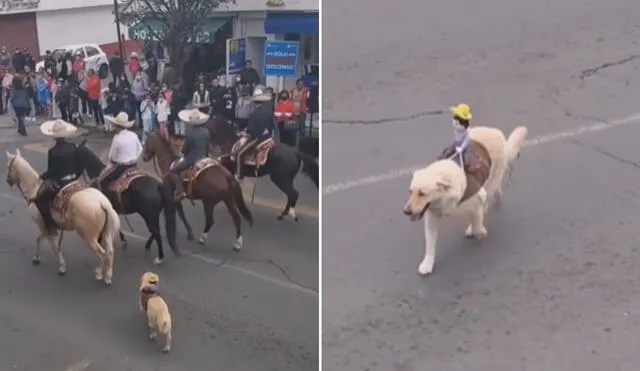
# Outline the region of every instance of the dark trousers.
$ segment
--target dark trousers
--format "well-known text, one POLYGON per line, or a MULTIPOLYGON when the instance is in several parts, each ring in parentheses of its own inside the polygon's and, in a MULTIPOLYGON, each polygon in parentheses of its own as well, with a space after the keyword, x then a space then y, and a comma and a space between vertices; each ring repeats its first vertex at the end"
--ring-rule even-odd
POLYGON ((49 179, 43 182, 34 201, 34 203, 42 216, 45 227, 48 229, 59 228, 52 217, 51 212, 52 203, 62 187, 78 179, 74 179, 66 181, 60 181, 49 179))
POLYGON ((104 116, 98 100, 90 100, 92 99, 88 100, 89 108, 90 111, 94 118, 96 125, 105 125, 104 116))
POLYGON ((298 132, 297 128, 293 128, 290 126, 286 126, 282 123, 278 123, 279 138, 281 143, 294 147, 296 146, 296 141, 298 132))
POLYGON ((4 93, 4 89, 0 84, 0 114, 3 114, 5 110, 5 101, 4 97, 5 91, 4 93))
POLYGON ((24 136, 26 136, 25 116, 29 113, 30 109, 31 108, 25 107, 14 107, 14 109, 16 117, 18 124, 18 133, 24 136))
POLYGON ((236 118, 235 123, 238 129, 243 130, 244 130, 247 128, 248 124, 248 119, 246 119, 236 118))
POLYGON ((61 115, 62 120, 67 121, 65 122, 70 122, 71 118, 68 105, 64 103, 60 102, 59 101, 58 105, 61 115))
POLYGON ((81 111, 83 115, 86 115, 88 111, 88 93, 85 91, 81 89, 78 89, 78 95, 80 98, 81 102, 81 106, 82 110, 81 111))
POLYGON ((105 192, 110 183, 117 180, 125 171, 138 165, 134 163, 132 164, 123 165, 119 164, 114 166, 114 167, 99 178, 99 184, 101 191, 105 192))
POLYGON ((176 194, 184 193, 184 188, 182 180, 182 173, 190 169, 194 164, 193 162, 189 161, 184 161, 184 160, 174 166, 170 171, 169 175, 172 182, 175 188, 176 194))

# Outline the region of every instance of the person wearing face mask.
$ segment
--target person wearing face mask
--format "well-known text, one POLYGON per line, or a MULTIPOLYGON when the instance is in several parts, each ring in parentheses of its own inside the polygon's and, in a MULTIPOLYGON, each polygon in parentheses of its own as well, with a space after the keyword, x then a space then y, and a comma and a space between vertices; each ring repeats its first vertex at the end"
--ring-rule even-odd
POLYGON ((440 157, 449 158, 458 161, 467 172, 470 165, 473 160, 469 150, 469 146, 470 138, 468 132, 472 118, 472 115, 470 106, 466 104, 460 104, 450 108, 453 115, 453 124, 455 139, 455 147, 446 150, 440 157))
POLYGON ((294 102, 290 99, 288 91, 284 90, 279 95, 277 105, 276 103, 274 114, 278 128, 280 142, 293 147, 296 146, 296 135, 297 131, 296 116, 296 110, 294 102))

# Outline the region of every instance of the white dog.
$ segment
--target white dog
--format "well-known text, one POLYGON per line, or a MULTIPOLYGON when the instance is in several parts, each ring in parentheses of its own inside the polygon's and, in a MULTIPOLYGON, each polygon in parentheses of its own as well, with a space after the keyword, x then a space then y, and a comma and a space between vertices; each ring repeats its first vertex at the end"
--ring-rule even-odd
POLYGON ((488 233, 484 223, 484 216, 488 208, 489 200, 494 199, 499 203, 502 192, 503 175, 512 169, 513 163, 519 156, 520 151, 528 134, 528 128, 521 126, 515 129, 507 139, 499 129, 486 127, 477 127, 469 129, 469 134, 472 141, 471 147, 484 169, 484 175, 482 168, 475 174, 466 174, 459 163, 458 157, 438 160, 425 168, 415 171, 410 186, 410 197, 403 211, 413 222, 424 218, 425 244, 425 255, 418 268, 419 275, 427 275, 433 272, 439 224, 442 217, 451 215, 468 217, 470 223, 464 234, 469 238, 482 238, 488 233))

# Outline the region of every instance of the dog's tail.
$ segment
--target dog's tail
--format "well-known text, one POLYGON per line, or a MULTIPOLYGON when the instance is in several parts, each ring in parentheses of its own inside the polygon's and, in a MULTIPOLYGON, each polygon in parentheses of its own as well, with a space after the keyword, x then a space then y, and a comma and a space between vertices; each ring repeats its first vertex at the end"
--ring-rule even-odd
POLYGON ((520 126, 515 128, 509 136, 506 143, 507 155, 507 164, 510 166, 519 156, 521 150, 528 135, 528 128, 524 126, 520 126))

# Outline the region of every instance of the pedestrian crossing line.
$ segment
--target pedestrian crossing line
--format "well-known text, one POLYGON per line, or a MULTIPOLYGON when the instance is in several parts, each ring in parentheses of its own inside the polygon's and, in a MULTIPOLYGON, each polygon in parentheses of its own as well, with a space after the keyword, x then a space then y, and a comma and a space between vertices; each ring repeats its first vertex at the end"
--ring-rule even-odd
MULTIPOLYGON (((253 184, 245 184, 242 185, 244 198, 248 205, 254 205, 265 208, 280 211, 284 209, 285 201, 284 197, 280 200, 256 196, 254 202, 251 204, 251 195, 253 191, 253 184)), ((315 219, 319 219, 319 213, 317 208, 298 204, 295 209, 298 216, 307 217, 315 219)), ((24 145, 23 144, 22 149, 42 154, 47 154, 51 144, 47 142, 38 142, 24 145)), ((106 155, 106 151, 102 151, 105 152, 100 154, 103 159, 106 155)))

